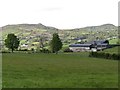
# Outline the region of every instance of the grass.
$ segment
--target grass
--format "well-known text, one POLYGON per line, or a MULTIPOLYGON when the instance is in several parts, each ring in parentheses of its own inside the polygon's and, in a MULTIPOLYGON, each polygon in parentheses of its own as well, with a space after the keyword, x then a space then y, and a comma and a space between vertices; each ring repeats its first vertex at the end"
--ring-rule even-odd
POLYGON ((113 47, 113 48, 106 49, 103 51, 101 52, 109 53, 114 54, 112 53, 117 54, 118 54, 118 50, 120 47, 118 45, 117 47, 113 47))
POLYGON ((108 42, 111 44, 117 44, 118 40, 119 39, 113 39, 108 42))
POLYGON ((2 54, 0 54, 0 89, 2 90, 2 54))
POLYGON ((3 88, 39 88, 85 88, 112 88, 117 87, 118 81, 118 62, 113 60, 100 59, 96 58, 92 58, 88 57, 88 53, 61 53, 57 55, 55 54, 26 54, 20 53, 13 53, 8 54, 3 54, 3 88))

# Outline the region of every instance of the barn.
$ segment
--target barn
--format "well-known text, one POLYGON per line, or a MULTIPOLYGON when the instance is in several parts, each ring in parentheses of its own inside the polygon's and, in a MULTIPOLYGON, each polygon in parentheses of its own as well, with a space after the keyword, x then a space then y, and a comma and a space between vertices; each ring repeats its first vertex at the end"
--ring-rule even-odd
POLYGON ((73 51, 74 52, 87 51, 97 51, 102 50, 107 48, 109 44, 109 41, 107 40, 100 40, 98 41, 99 40, 91 42, 90 43, 82 44, 73 44, 69 45, 69 49, 73 51))
POLYGON ((69 49, 73 51, 74 52, 85 51, 89 51, 90 49, 90 45, 92 44, 71 44, 73 45, 69 45, 69 49))

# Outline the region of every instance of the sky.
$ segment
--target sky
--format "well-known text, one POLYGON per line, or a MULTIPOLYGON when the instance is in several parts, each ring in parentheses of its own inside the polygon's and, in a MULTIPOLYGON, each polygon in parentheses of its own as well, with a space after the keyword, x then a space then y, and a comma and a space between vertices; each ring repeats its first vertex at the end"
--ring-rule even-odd
POLYGON ((61 29, 68 29, 84 27, 89 26, 95 26, 105 24, 113 24, 117 26, 118 24, 118 1, 120 0, 0 0, 0 27, 3 26, 10 24, 24 24, 22 23, 34 24, 41 23, 47 26, 52 26, 61 29))

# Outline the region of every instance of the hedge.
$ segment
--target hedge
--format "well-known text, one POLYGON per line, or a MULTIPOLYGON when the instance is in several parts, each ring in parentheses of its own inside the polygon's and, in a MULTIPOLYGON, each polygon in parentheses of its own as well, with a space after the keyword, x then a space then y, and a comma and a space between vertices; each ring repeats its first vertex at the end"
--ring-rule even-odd
POLYGON ((63 51, 65 52, 74 52, 68 48, 63 51))
POLYGON ((107 59, 116 60, 120 60, 120 54, 113 54, 101 52, 90 52, 89 54, 89 58, 90 57, 102 58, 107 59))

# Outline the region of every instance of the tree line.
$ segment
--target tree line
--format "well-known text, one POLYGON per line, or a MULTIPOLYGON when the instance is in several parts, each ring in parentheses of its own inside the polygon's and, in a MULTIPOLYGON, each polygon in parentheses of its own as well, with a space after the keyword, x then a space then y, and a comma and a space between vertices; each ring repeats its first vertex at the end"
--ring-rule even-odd
MULTIPOLYGON (((5 40, 5 45, 10 51, 11 49, 11 53, 12 52, 18 49, 20 42, 19 38, 13 34, 8 34, 6 39, 5 40)), ((54 33, 51 41, 50 42, 50 48, 52 53, 56 53, 57 54, 60 49, 61 49, 63 45, 61 39, 60 39, 58 34, 56 33, 54 33)), ((43 49, 43 52, 48 52, 48 50, 43 49)))

